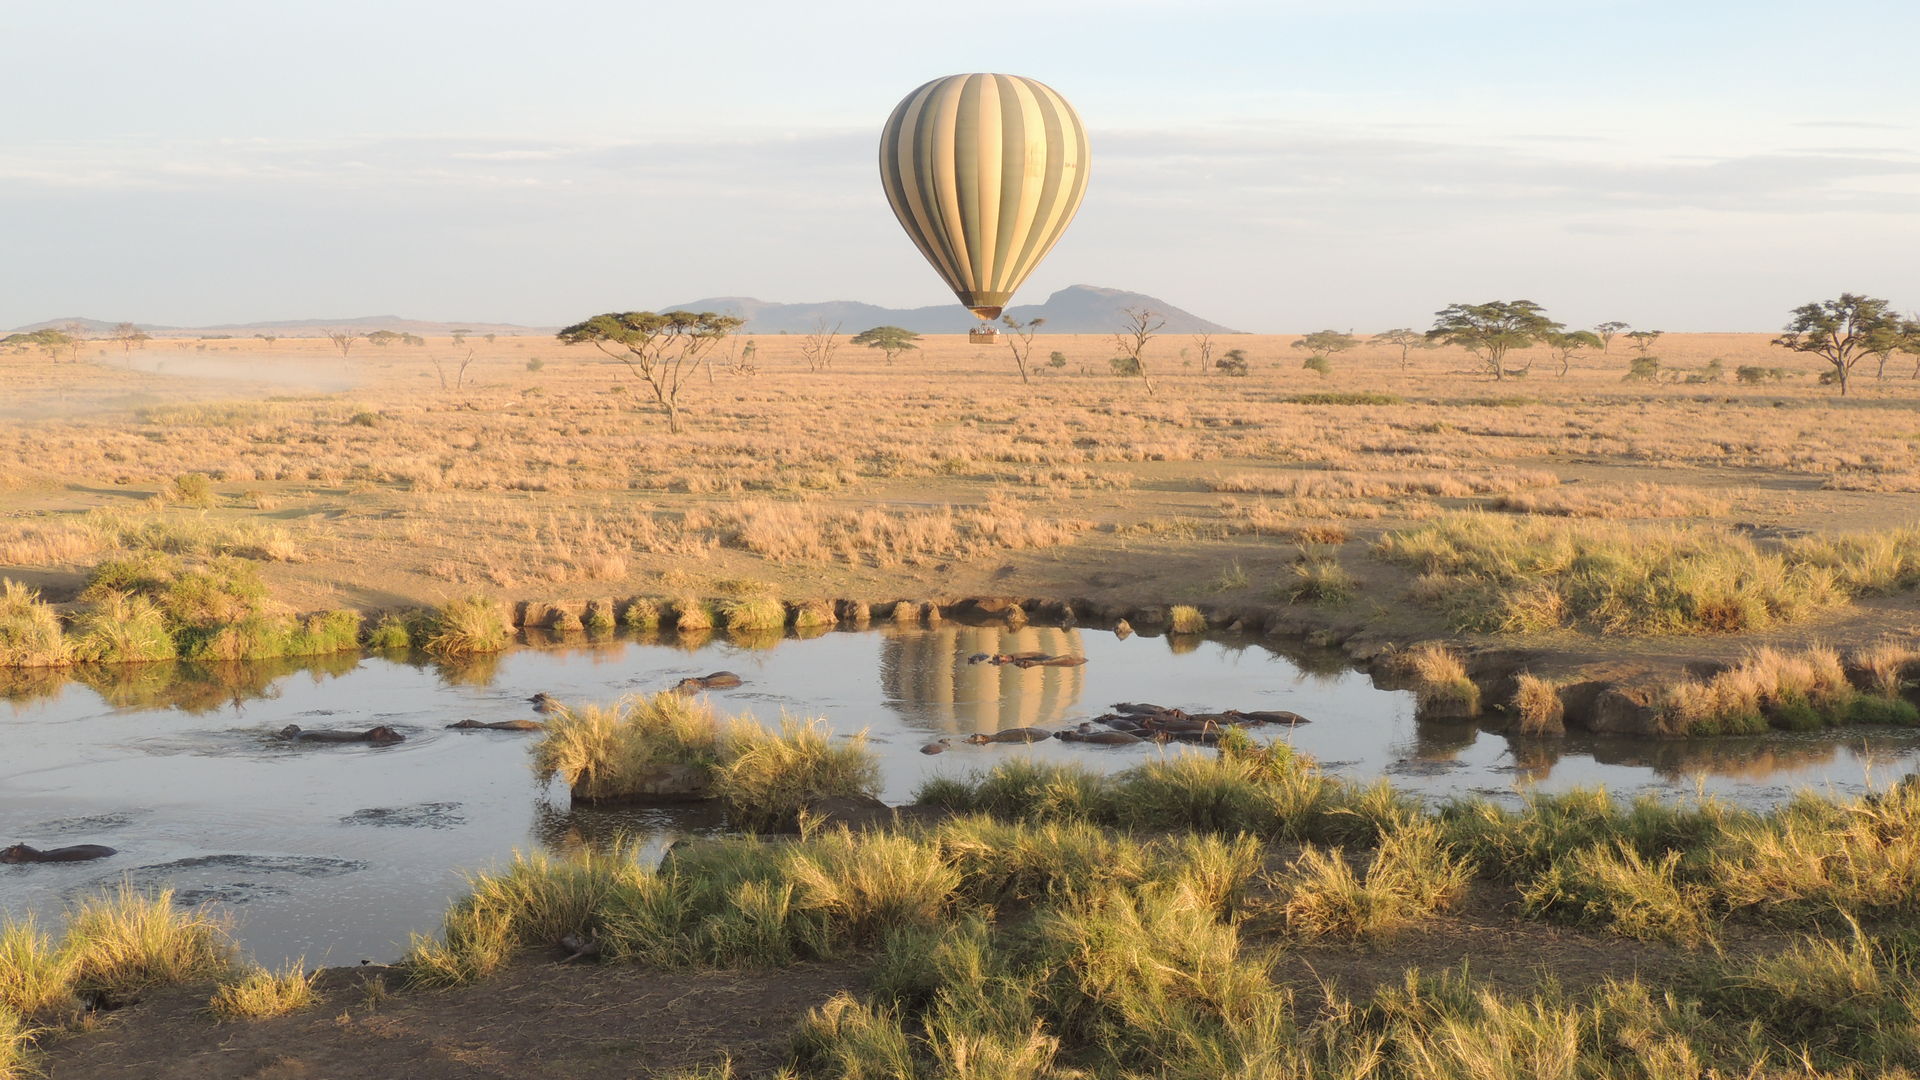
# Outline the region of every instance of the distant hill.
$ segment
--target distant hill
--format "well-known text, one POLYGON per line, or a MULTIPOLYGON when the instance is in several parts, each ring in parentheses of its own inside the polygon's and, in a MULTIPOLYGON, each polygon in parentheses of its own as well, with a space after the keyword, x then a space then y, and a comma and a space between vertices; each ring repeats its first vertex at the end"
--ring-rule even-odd
MULTIPOLYGON (((134 324, 141 330, 156 337, 192 337, 213 334, 244 336, 267 334, 283 337, 318 337, 330 330, 350 329, 365 332, 384 330, 400 333, 443 336, 456 329, 464 329, 479 334, 543 336, 553 334, 559 327, 535 327, 501 323, 415 320, 392 315, 372 315, 363 317, 278 320, 185 327, 140 323, 134 324)), ((47 320, 16 328, 12 332, 31 332, 45 328, 62 329, 78 322, 90 336, 103 336, 110 333, 119 322, 80 317, 47 320)))
MULTIPOLYGON (((965 333, 979 322, 957 303, 898 310, 850 301, 788 304, 767 302, 745 297, 712 297, 669 305, 655 310, 710 311, 738 315, 748 320, 745 329, 756 333, 809 332, 822 320, 848 334, 879 325, 895 325, 915 332, 939 334, 965 333)), ((1141 293, 1076 284, 1054 293, 1043 304, 1014 306, 1006 313, 1021 322, 1044 317, 1046 333, 1107 333, 1121 329, 1123 307, 1145 307, 1166 317, 1165 333, 1238 333, 1155 298, 1141 293)))
MULTIPOLYGON (((979 322, 956 302, 910 309, 894 309, 851 301, 791 304, 773 303, 745 297, 711 297, 654 309, 726 312, 747 318, 746 330, 759 333, 809 332, 820 319, 848 334, 879 325, 894 325, 920 333, 944 334, 965 333, 979 322)), ((1167 333, 1238 333, 1154 297, 1134 292, 1076 284, 1053 293, 1043 304, 1010 307, 1007 314, 1023 322, 1044 317, 1046 333, 1112 333, 1121 328, 1123 307, 1145 307, 1165 317, 1167 333)), ((243 337, 266 334, 282 337, 318 337, 330 330, 385 331, 442 336, 460 328, 478 334, 545 336, 558 331, 558 326, 528 326, 502 323, 416 320, 393 315, 371 315, 362 317, 289 319, 190 327, 137 323, 139 329, 155 337, 188 338, 216 334, 243 337)), ((102 337, 110 334, 119 321, 74 316, 47 320, 15 328, 12 332, 27 333, 46 328, 63 329, 77 322, 88 336, 102 337)))

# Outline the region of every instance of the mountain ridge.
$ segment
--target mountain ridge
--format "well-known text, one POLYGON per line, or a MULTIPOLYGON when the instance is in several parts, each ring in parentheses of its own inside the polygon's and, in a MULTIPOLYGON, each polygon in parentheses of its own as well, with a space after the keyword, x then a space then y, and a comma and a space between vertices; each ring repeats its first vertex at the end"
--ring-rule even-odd
MULTIPOLYGON (((738 315, 748 320, 743 330, 756 333, 811 332, 821 320, 850 334, 879 325, 891 325, 919 333, 964 333, 981 323, 957 303, 910 308, 889 308, 853 301, 829 301, 810 303, 773 303, 750 297, 708 297, 657 309, 705 311, 738 315)), ((1045 332, 1065 334, 1106 333, 1122 329, 1125 307, 1146 308, 1166 318, 1165 333, 1240 333, 1146 294, 1117 289, 1078 284, 1055 291, 1041 304, 1016 305, 1005 314, 1023 323, 1036 318, 1045 319, 1045 332)))
MULTIPOLYGON (((707 311, 739 315, 749 320, 743 329, 753 333, 812 332, 821 320, 849 335, 874 326, 893 325, 919 333, 942 334, 966 333, 980 322, 956 303, 910 308, 892 308, 846 300, 805 303, 780 303, 739 296, 705 298, 653 309, 707 311)), ((1013 306, 1006 313, 1021 322, 1044 318, 1046 333, 1109 333, 1122 329, 1124 307, 1146 308, 1166 318, 1166 333, 1239 333, 1147 294, 1081 284, 1055 291, 1044 303, 1013 306)), ((442 335, 461 329, 475 334, 542 335, 554 333, 559 327, 473 321, 419 320, 384 314, 345 318, 305 318, 188 326, 135 322, 136 329, 157 337, 273 334, 285 337, 317 336, 328 330, 387 331, 442 335)), ((110 335, 120 321, 70 316, 36 322, 0 333, 27 333, 79 324, 89 336, 110 335)))

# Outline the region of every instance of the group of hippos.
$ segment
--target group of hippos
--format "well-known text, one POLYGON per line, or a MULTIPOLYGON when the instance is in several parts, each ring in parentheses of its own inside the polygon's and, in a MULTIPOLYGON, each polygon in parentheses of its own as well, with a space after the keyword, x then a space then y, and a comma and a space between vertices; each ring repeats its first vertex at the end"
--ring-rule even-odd
MULTIPOLYGON (((1311 722, 1300 714, 1283 710, 1251 711, 1232 710, 1190 713, 1179 709, 1144 703, 1119 703, 1112 706, 1112 711, 1071 728, 1056 730, 1028 727, 1011 728, 989 733, 975 733, 957 741, 977 745, 993 743, 1029 743, 1050 739, 1112 746, 1175 741, 1203 744, 1216 743, 1224 729, 1275 724, 1291 727, 1311 722)), ((955 737, 942 737, 921 747, 922 754, 939 754, 952 747, 955 737)))
MULTIPOLYGON (((406 735, 384 724, 363 731, 345 730, 306 730, 296 725, 287 725, 276 734, 279 738, 292 741, 335 743, 351 743, 362 742, 378 746, 395 744, 406 740, 406 735)), ((688 694, 701 690, 734 688, 742 685, 741 676, 727 671, 718 671, 705 676, 681 679, 672 689, 675 693, 688 694)), ((483 722, 468 718, 445 727, 458 730, 545 731, 545 723, 529 719, 483 722)), ((548 693, 540 692, 527 699, 536 712, 549 713, 560 707, 559 701, 548 693)))

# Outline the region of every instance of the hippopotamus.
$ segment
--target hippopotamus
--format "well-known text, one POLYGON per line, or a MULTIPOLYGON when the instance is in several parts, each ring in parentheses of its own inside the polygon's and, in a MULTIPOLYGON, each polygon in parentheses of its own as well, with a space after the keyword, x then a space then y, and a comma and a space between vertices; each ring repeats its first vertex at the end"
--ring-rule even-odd
POLYGON ((994 662, 995 658, 993 655, 985 653, 976 653, 968 656, 966 662, 970 665, 976 665, 982 663, 994 662))
POLYGON ((560 703, 549 694, 545 692, 539 692, 527 699, 533 706, 535 711, 544 713, 552 711, 560 707, 560 703))
POLYGON ((1015 666, 1024 669, 1041 666, 1058 667, 1076 667, 1088 663, 1085 657, 1058 655, 1059 656, 1025 657, 1014 658, 1007 661, 1015 666))
POLYGON ((1131 733, 1113 730, 1089 732, 1084 732, 1068 729, 1055 733, 1055 737, 1064 741, 1089 743, 1099 745, 1131 745, 1146 741, 1131 733))
POLYGON ((921 754, 932 755, 942 753, 951 747, 951 737, 942 737, 924 745, 920 749, 921 754))
POLYGON ((1283 710, 1254 711, 1226 710, 1223 715, 1233 718, 1237 722, 1247 724, 1261 724, 1272 723, 1293 726, 1310 723, 1309 719, 1294 712, 1283 710))
POLYGON ((991 743, 1031 743, 1051 738, 1053 733, 1040 728, 1021 727, 1006 729, 989 733, 977 733, 967 736, 964 741, 976 745, 991 743))
POLYGON ((83 861, 107 857, 117 853, 115 848, 91 844, 78 845, 42 850, 21 843, 0 850, 0 862, 5 864, 83 861))
POLYGON ((478 722, 469 717, 458 722, 446 726, 450 729, 473 729, 523 731, 536 731, 545 730, 545 725, 540 722, 522 719, 494 722, 478 722))
POLYGON ((685 694, 703 690, 735 688, 742 685, 741 677, 729 671, 718 671, 702 677, 692 677, 683 679, 673 687, 673 692, 685 694))
POLYGON ((1175 710, 1170 710, 1165 707, 1147 703, 1133 703, 1123 702, 1114 704, 1110 707, 1117 713, 1132 715, 1151 715, 1162 714, 1175 710))
POLYGON ((336 730, 306 731, 295 725, 289 725, 277 733, 281 738, 300 741, 331 742, 335 743, 366 742, 376 745, 388 745, 405 740, 406 736, 383 724, 361 732, 336 730))

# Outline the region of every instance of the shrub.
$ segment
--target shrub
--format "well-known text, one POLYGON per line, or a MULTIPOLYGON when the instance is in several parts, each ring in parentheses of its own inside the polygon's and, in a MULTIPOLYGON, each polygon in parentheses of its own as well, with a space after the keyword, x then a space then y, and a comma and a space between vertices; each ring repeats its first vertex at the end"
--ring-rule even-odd
POLYGON ((195 506, 210 507, 214 505, 216 498, 210 479, 206 475, 199 473, 185 473, 176 477, 170 485, 169 494, 173 501, 195 506))
POLYGON ((1306 358, 1302 363, 1301 368, 1313 371, 1323 377, 1330 375, 1333 368, 1328 357, 1319 355, 1314 355, 1306 358))
POLYGON ((1129 377, 1137 377, 1142 373, 1139 358, 1130 356, 1110 357, 1109 364, 1111 372, 1116 376, 1129 377))

